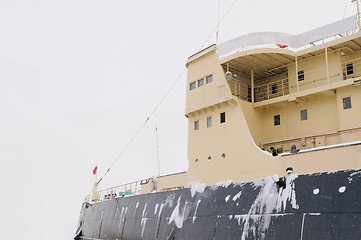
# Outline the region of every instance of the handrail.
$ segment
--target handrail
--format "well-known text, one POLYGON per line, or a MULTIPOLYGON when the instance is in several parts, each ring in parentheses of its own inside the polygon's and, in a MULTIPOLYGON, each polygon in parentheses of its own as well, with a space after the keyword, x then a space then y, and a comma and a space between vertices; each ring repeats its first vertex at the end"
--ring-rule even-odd
MULTIPOLYGON (((361 57, 356 58, 352 59, 346 61, 340 62, 341 66, 341 74, 337 73, 327 76, 327 69, 323 68, 318 68, 306 71, 301 74, 305 74, 305 79, 302 81, 298 81, 298 86, 302 87, 302 89, 298 89, 295 91, 302 91, 307 89, 311 89, 314 85, 310 84, 319 84, 316 86, 327 85, 333 83, 342 81, 347 79, 359 77, 361 76, 361 57), (348 75, 347 64, 352 63, 352 67, 353 73, 348 75), (309 74, 315 74, 315 78, 309 78, 309 74), (322 77, 324 71, 326 75, 322 77)), ((295 88, 295 85, 290 85, 289 79, 295 79, 295 76, 284 77, 280 74, 276 75, 269 78, 264 78, 264 80, 268 80, 270 82, 260 84, 254 86, 254 98, 255 102, 258 102, 281 96, 288 95, 291 90, 295 88), (276 87, 272 88, 272 85, 277 85, 276 87)), ((251 102, 249 90, 249 85, 236 81, 239 79, 232 78, 229 82, 233 95, 241 99, 251 102)), ((296 76, 299 75, 297 72, 296 76)))
POLYGON ((95 202, 107 200, 110 200, 117 197, 126 197, 141 194, 141 185, 145 184, 149 182, 149 179, 142 179, 144 180, 136 181, 112 187, 97 191, 95 194, 90 194, 85 197, 85 201, 88 202, 95 202))

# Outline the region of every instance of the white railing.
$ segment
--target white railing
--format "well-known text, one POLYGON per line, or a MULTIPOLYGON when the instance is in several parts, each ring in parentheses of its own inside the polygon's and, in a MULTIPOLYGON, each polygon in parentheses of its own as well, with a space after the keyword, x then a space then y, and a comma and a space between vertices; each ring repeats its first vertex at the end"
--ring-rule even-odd
POLYGON ((358 58, 354 59, 343 62, 342 63, 343 80, 351 79, 352 78, 359 77, 361 74, 361 58, 358 58), (349 67, 349 69, 346 67, 350 64, 352 64, 352 67, 349 67))
POLYGON ((141 185, 146 184, 150 181, 147 179, 145 180, 137 181, 117 186, 100 190, 95 193, 86 196, 85 201, 88 202, 95 202, 107 200, 110 200, 117 197, 125 197, 142 194, 141 193, 141 185))
MULTIPOLYGON (((290 94, 317 87, 323 86, 344 80, 361 77, 361 58, 353 58, 355 59, 348 60, 341 63, 342 73, 334 73, 327 72, 327 68, 325 67, 303 72, 303 80, 297 81, 302 75, 284 77, 279 80, 280 76, 275 76, 270 78, 258 79, 257 82, 265 82, 267 83, 259 84, 255 83, 254 90, 254 102, 262 101, 290 94), (291 86, 290 83, 289 79, 293 79, 291 86)), ((229 81, 229 85, 233 95, 243 100, 252 102, 252 90, 250 85, 245 84, 234 78, 229 81)), ((302 72, 302 69, 298 70, 302 72)))
POLYGON ((247 85, 240 82, 233 78, 229 81, 229 85, 233 95, 238 97, 238 98, 243 100, 250 101, 251 95, 251 90, 250 86, 247 85))
POLYGON ((277 97, 282 96, 289 94, 289 89, 288 78, 283 78, 272 82, 256 86, 255 87, 255 97, 254 101, 257 102, 277 97))

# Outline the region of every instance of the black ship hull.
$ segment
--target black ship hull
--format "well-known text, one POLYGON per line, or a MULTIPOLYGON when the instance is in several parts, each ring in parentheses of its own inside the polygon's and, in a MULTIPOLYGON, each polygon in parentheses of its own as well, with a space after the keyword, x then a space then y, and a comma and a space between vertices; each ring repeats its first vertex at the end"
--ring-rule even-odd
POLYGON ((79 224, 81 231, 77 238, 84 239, 102 239, 106 240, 125 239, 252 239, 300 239, 304 240, 317 239, 361 239, 361 171, 357 170, 305 175, 290 175, 285 178, 284 185, 277 183, 272 177, 254 181, 235 183, 226 182, 210 186, 195 184, 192 189, 186 189, 132 196, 83 205, 81 211, 79 224))

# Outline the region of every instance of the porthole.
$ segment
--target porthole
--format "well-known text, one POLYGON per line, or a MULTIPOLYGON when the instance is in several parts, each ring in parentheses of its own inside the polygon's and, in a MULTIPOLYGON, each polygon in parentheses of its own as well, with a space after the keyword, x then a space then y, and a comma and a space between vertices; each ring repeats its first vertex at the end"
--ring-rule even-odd
POLYGON ((195 161, 195 164, 198 164, 199 162, 199 160, 197 158, 195 161))
POLYGON ((212 160, 211 156, 208 157, 208 162, 211 162, 212 160))
POLYGON ((226 154, 224 152, 221 156, 222 159, 225 159, 226 158, 226 154))

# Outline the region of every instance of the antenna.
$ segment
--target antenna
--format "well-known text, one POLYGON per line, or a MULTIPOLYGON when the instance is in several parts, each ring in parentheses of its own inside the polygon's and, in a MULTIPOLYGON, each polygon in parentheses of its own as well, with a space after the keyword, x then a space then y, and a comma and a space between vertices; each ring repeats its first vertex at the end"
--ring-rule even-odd
POLYGON ((155 110, 155 124, 156 138, 157 154, 158 171, 157 177, 160 177, 160 166, 159 151, 158 135, 157 117, 157 110, 155 110))
POLYGON ((216 38, 216 44, 218 44, 219 32, 219 23, 220 19, 219 21, 220 11, 220 0, 218 0, 218 14, 217 23, 216 38))
POLYGON ((356 2, 357 8, 357 22, 359 30, 361 30, 360 17, 359 2, 358 0, 353 0, 350 2, 356 2))

